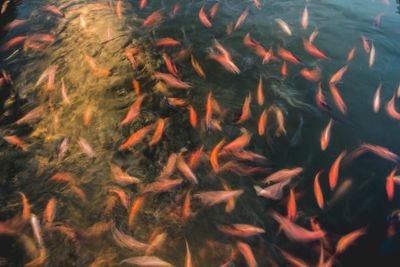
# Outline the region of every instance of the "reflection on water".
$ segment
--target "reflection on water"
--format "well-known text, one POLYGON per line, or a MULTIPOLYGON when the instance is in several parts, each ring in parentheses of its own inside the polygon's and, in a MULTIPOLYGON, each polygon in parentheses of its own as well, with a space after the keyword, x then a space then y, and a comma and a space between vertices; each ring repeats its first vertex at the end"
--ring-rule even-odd
POLYGON ((82 1, 61 0, 56 2, 38 1, 3 1, 4 12, 1 17, 0 133, 1 266, 114 266, 120 264, 146 266, 226 266, 317 266, 368 264, 389 266, 399 253, 396 167, 400 145, 396 142, 399 116, 393 103, 397 102, 400 41, 395 3, 388 1, 199 1, 82 1))

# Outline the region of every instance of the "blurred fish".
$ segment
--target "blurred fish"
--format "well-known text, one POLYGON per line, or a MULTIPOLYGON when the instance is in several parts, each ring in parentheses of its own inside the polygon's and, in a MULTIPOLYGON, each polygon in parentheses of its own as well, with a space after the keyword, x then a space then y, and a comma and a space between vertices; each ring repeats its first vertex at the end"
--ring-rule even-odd
POLYGON ((277 18, 276 20, 275 18, 276 24, 277 22, 283 32, 290 36, 292 36, 292 32, 289 26, 286 21, 282 20, 284 19, 277 18))
POLYGON ((224 202, 228 201, 232 197, 236 198, 240 196, 243 192, 243 190, 233 190, 231 191, 208 191, 195 194, 194 197, 200 199, 200 200, 204 205, 211 206, 224 202))
POLYGON ((173 267, 173 265, 155 256, 139 256, 137 257, 133 257, 125 259, 120 262, 120 264, 126 263, 127 264, 145 267, 145 266, 158 267, 173 267))

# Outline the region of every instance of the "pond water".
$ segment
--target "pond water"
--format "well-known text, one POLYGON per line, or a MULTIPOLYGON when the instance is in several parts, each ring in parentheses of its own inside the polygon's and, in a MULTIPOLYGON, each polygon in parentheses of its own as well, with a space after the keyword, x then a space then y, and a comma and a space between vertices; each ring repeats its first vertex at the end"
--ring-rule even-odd
POLYGON ((131 1, 107 0, 14 1, 2 1, 0 52, 0 136, 0 266, 357 266, 398 266, 393 263, 400 259, 398 165, 400 149, 399 141, 400 53, 399 3, 388 0, 311 0, 307 1, 243 0, 199 1, 192 0, 131 1))

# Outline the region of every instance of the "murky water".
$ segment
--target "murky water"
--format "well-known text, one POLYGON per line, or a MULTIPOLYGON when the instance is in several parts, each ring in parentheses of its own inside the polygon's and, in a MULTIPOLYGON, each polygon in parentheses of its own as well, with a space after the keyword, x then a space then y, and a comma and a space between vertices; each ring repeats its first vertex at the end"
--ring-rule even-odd
POLYGON ((175 266, 184 266, 187 257, 186 240, 189 246, 194 266, 251 266, 237 241, 247 243, 259 266, 292 266, 280 249, 284 250, 312 266, 318 266, 321 246, 325 254, 324 261, 332 260, 334 266, 397 266, 390 263, 400 255, 400 241, 396 229, 399 220, 389 216, 400 207, 397 187, 392 201, 387 198, 387 177, 397 164, 373 153, 365 153, 350 162, 350 153, 364 143, 381 146, 399 154, 398 121, 387 114, 386 105, 400 85, 400 38, 398 6, 394 1, 315 1, 260 1, 261 9, 256 8, 253 1, 202 1, 151 0, 140 10, 138 1, 105 1, 63 0, 58 2, 38 1, 11 1, 1 19, 1 67, 3 71, 0 92, 0 184, 0 266, 115 266, 129 257, 153 255, 175 266), (290 189, 296 194, 297 216, 292 222, 311 230, 310 220, 315 218, 326 233, 326 241, 301 243, 289 239, 272 215, 274 210, 286 217, 290 189), (198 184, 178 166, 167 179, 183 182, 164 192, 146 192, 160 174, 172 153, 190 164, 191 155, 203 146, 204 150, 197 167, 191 166, 198 184), (305 169, 287 184, 279 201, 257 196, 254 185, 266 187, 262 179, 279 170, 296 167, 305 169), (215 146, 225 137, 225 145, 247 131, 252 141, 243 149, 267 157, 262 160, 243 160, 238 157, 242 150, 219 152, 219 172, 212 167, 209 159, 215 146), (159 118, 168 118, 161 141, 149 146, 153 130, 135 145, 123 150, 121 146, 132 134, 148 125, 157 124, 159 118), (190 89, 174 89, 153 78, 157 72, 168 73, 163 52, 175 63, 181 80, 192 84, 190 89), (240 197, 208 207, 195 195, 203 191, 244 190, 240 197), (240 74, 231 73, 209 57, 215 50, 216 39, 231 54, 232 60, 240 70, 240 74), (266 232, 245 238, 222 233, 219 226, 232 224, 247 224, 263 228, 266 232), (342 115, 331 95, 329 81, 334 73, 347 64, 348 68, 337 86, 348 111, 342 115), (271 47, 277 59, 265 64, 242 40, 247 33, 267 50, 271 47), (132 85, 133 79, 141 86, 140 94, 145 95, 139 114, 132 123, 120 125, 132 104, 140 98, 132 85), (364 226, 366 232, 342 253, 335 253, 336 244, 341 237, 364 226), (319 32, 313 44, 329 56, 330 60, 318 59, 305 51, 303 43, 315 30, 319 32), (348 151, 341 165, 336 189, 330 190, 328 174, 333 163, 342 151, 348 151), (287 63, 287 78, 282 77, 282 61, 277 53, 280 46, 292 52, 303 64, 287 63), (220 5, 209 29, 201 23, 198 15, 202 6, 210 20, 209 10, 216 2, 220 5), (139 183, 122 185, 113 178, 112 167, 139 179, 139 183), (314 194, 314 176, 322 169, 319 179, 325 201, 323 209, 318 207, 314 194), (187 106, 174 105, 171 98, 178 98, 193 106, 197 114, 197 127, 191 127, 187 106), (329 120, 333 119, 330 142, 325 152, 321 150, 320 137, 329 120), (252 94, 251 117, 242 123, 238 123, 245 97, 252 94), (162 10, 162 23, 149 27, 143 27, 144 20, 156 10, 162 10), (304 68, 320 68, 320 81, 309 81, 299 73, 304 68), (211 91, 214 101, 212 109, 214 120, 210 129, 206 130, 207 97, 211 91), (315 102, 319 82, 331 111, 321 110, 315 102), (271 109, 282 111, 286 134, 276 134, 278 123, 271 109), (268 111, 266 135, 258 134, 259 119, 264 109, 268 111), (156 47, 157 39, 170 37, 180 41, 178 46, 156 47), (233 26, 247 7, 249 14, 240 27, 228 35, 226 27, 233 26), (378 85, 382 84, 379 113, 373 111, 374 97, 378 85), (376 52, 375 61, 370 65, 371 53, 363 50, 362 35, 376 52), (257 105, 257 88, 262 76, 265 104, 257 105), (40 116, 25 123, 18 121, 35 108, 40 116), (192 66, 191 57, 198 61, 206 76, 202 79, 192 66), (303 30, 301 20, 305 4, 309 13, 308 28, 303 30), (292 35, 285 33, 275 19, 281 19, 289 25, 292 35), (36 235, 31 222, 34 213, 39 220, 40 230, 36 235), (27 206, 22 204, 20 191, 26 196, 31 206, 26 218, 27 206), (6 139, 16 135, 24 144, 17 146, 6 139), (56 199, 55 214, 49 207, 49 199, 56 199), (6 30, 7 23, 19 21, 21 25, 6 30), (355 58, 348 62, 347 55, 355 46, 355 58), (133 67, 127 55, 133 51, 135 63, 133 67), (8 43, 14 38, 24 39, 15 45, 8 43), (188 210, 188 195, 191 199, 188 219, 184 215, 188 210), (143 242, 146 249, 135 243, 130 238, 143 242), (60 157, 60 149, 67 146, 66 153, 60 157), (119 232, 131 237, 118 238, 119 232), (135 206, 138 211, 133 221, 135 206))

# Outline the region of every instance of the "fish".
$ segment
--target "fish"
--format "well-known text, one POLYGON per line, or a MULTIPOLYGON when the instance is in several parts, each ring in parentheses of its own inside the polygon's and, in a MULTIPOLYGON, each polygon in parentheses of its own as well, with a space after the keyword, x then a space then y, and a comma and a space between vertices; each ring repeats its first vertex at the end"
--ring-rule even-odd
POLYGON ((184 99, 178 98, 168 97, 167 100, 168 104, 172 106, 183 107, 184 107, 190 104, 184 99))
POLYGON ((171 11, 171 17, 174 18, 176 17, 181 8, 180 4, 178 3, 176 3, 173 7, 171 11))
POLYGON ((320 50, 310 42, 306 39, 303 39, 303 45, 306 52, 313 56, 317 58, 326 60, 330 60, 330 59, 325 53, 320 50))
POLYGON ((13 29, 26 24, 29 20, 25 19, 14 19, 14 20, 4 26, 3 29, 5 31, 9 31, 13 29))
POLYGON ((53 175, 50 179, 54 181, 60 182, 64 182, 73 183, 73 184, 77 183, 77 179, 72 173, 66 172, 57 172, 57 173, 53 175))
POLYGON ((145 8, 147 4, 147 0, 140 0, 139 4, 139 8, 142 9, 144 9, 145 8))
POLYGON ((343 99, 338 90, 335 84, 334 83, 330 83, 330 86, 329 86, 331 94, 332 94, 334 101, 336 105, 341 112, 341 113, 346 114, 347 112, 347 107, 343 100, 343 99))
POLYGON ((261 188, 261 187, 256 185, 254 186, 253 187, 255 191, 257 196, 260 196, 268 199, 277 200, 281 199, 283 196, 283 190, 286 185, 290 183, 291 180, 289 178, 288 180, 276 183, 272 185, 265 188, 261 188))
POLYGON ((354 241, 363 235, 366 234, 366 230, 365 228, 361 228, 361 229, 356 230, 340 238, 336 245, 336 249, 335 253, 336 255, 341 253, 345 251, 350 245, 354 243, 354 241))
POLYGON ((189 116, 190 126, 191 124, 192 128, 196 128, 197 124, 197 114, 195 110, 192 105, 188 105, 189 116))
POLYGON ((287 169, 282 169, 273 173, 262 180, 260 181, 263 183, 277 182, 281 182, 287 180, 289 180, 303 172, 304 169, 301 167, 295 167, 297 168, 287 169))
POLYGON ((90 158, 96 158, 96 154, 92 147, 91 146, 88 142, 87 140, 82 137, 80 137, 78 143, 83 153, 84 153, 90 158))
POLYGON ((18 137, 14 135, 10 135, 12 136, 4 136, 3 139, 10 144, 14 145, 20 148, 24 151, 28 151, 29 146, 23 141, 18 137))
POLYGON ((400 114, 396 109, 395 104, 396 94, 394 94, 392 98, 387 102, 386 107, 386 111, 389 116, 394 119, 399 120, 400 120, 400 114))
POLYGON ((292 32, 290 28, 290 27, 287 22, 282 19, 278 18, 274 20, 276 21, 275 22, 280 26, 281 30, 289 36, 292 36, 292 32))
POLYGON ((382 83, 380 83, 377 88, 374 96, 373 106, 373 110, 375 113, 379 112, 380 108, 380 99, 382 87, 382 83))
POLYGON ((354 47, 348 52, 347 57, 347 61, 349 62, 353 60, 356 52, 356 47, 354 47))
POLYGON ((27 113, 21 118, 16 121, 15 124, 17 125, 28 124, 32 124, 36 122, 41 119, 42 116, 45 111, 46 110, 44 106, 38 106, 27 113))
POLYGON ((259 136, 263 136, 265 135, 267 120, 267 111, 268 110, 264 109, 260 116, 258 124, 258 132, 259 136))
POLYGON ((193 267, 192 260, 192 258, 188 242, 185 239, 186 252, 185 263, 185 267, 193 267))
POLYGON ((72 103, 71 102, 67 94, 67 87, 65 85, 64 78, 61 78, 61 92, 62 98, 64 103, 68 105, 72 103))
POLYGON ((389 201, 393 200, 395 192, 395 186, 394 177, 397 171, 397 168, 398 167, 394 168, 386 179, 386 194, 389 201))
POLYGON ((231 225, 217 225, 218 230, 222 232, 227 235, 238 237, 243 237, 243 238, 261 234, 265 233, 265 230, 262 228, 247 224, 233 224, 231 225))
POLYGON ((120 123, 121 126, 125 126, 135 121, 138 117, 140 113, 141 106, 143 102, 147 95, 148 94, 140 94, 135 101, 131 106, 128 111, 128 112, 120 123))
POLYGON ((120 264, 127 264, 139 266, 144 267, 173 267, 173 265, 155 256, 138 256, 136 257, 132 257, 125 259, 120 262, 120 264))
POLYGON ((111 230, 112 236, 116 244, 121 247, 130 249, 136 251, 144 251, 148 249, 149 245, 145 243, 141 242, 126 234, 122 232, 115 227, 115 225, 112 225, 111 230))
POLYGON ((240 190, 222 191, 208 191, 195 194, 194 197, 200 200, 203 204, 207 206, 211 206, 224 202, 228 201, 231 197, 236 198, 243 194, 244 190, 238 189, 240 190))
POLYGON ((288 69, 286 61, 284 61, 281 68, 281 75, 284 77, 282 78, 286 78, 288 75, 288 69))
POLYGON ((376 55, 376 52, 374 44, 372 43, 371 49, 370 51, 369 62, 369 66, 371 69, 374 64, 376 55))
POLYGON ((28 36, 16 36, 11 39, 3 44, 0 49, 3 52, 8 50, 12 48, 25 42, 28 38, 28 36))
POLYGON ((165 82, 169 87, 180 89, 186 89, 192 87, 192 86, 190 83, 184 82, 178 79, 174 76, 170 74, 156 72, 153 74, 153 78, 157 80, 161 80, 165 82))
POLYGON ((219 4, 218 2, 214 4, 213 4, 209 11, 209 15, 211 19, 213 19, 217 13, 219 8, 219 4))
POLYGON ((61 162, 65 155, 68 149, 68 142, 69 144, 68 138, 64 138, 60 145, 58 150, 57 161, 60 162, 61 162))
POLYGON ((54 90, 55 88, 55 77, 58 66, 56 65, 51 65, 48 69, 48 79, 47 90, 50 91, 54 90))
POLYGON ((269 111, 273 111, 275 114, 275 115, 277 122, 278 126, 275 132, 275 136, 279 137, 283 134, 284 136, 287 133, 284 125, 284 116, 282 110, 277 106, 274 105, 270 107, 269 111))
POLYGON ((21 220, 27 221, 31 218, 30 205, 28 199, 24 193, 20 192, 18 192, 21 197, 22 204, 23 208, 21 218, 23 219, 21 220))
POLYGON ((119 20, 120 19, 122 18, 122 0, 117 0, 116 5, 116 14, 119 20))
POLYGON ((292 221, 294 221, 297 215, 297 209, 295 193, 294 193, 293 189, 290 189, 289 192, 289 197, 287 205, 287 218, 292 221))
POLYGON ((143 206, 145 201, 145 197, 143 196, 139 196, 132 202, 131 207, 129 212, 128 221, 128 226, 131 228, 134 224, 138 213, 143 206))
POLYGON ((190 155, 189 159, 189 163, 188 164, 191 169, 194 169, 198 167, 205 155, 204 150, 204 145, 202 145, 190 155))
POLYGON ((163 19, 163 10, 161 9, 156 11, 155 11, 148 16, 144 21, 143 24, 143 26, 149 28, 153 26, 155 26, 161 23, 163 19))
POLYGON ((42 248, 43 246, 43 241, 40 224, 39 220, 35 214, 31 214, 30 217, 30 221, 31 225, 36 241, 37 242, 39 247, 42 248))
POLYGON ((225 139, 223 138, 213 149, 211 152, 210 157, 210 162, 213 169, 215 173, 218 173, 219 170, 218 155, 220 151, 225 143, 225 139))
POLYGON ((185 161, 182 155, 179 155, 176 162, 176 166, 179 171, 184 175, 187 180, 194 184, 198 184, 198 180, 196 176, 185 161))
POLYGON ((259 0, 253 0, 253 2, 254 6, 258 9, 261 9, 261 4, 259 0))
POLYGON ((346 155, 346 151, 342 151, 344 152, 341 152, 332 165, 330 170, 329 173, 329 185, 332 191, 335 188, 338 180, 339 175, 340 167, 341 162, 346 155))
POLYGON ((162 56, 165 62, 167 69, 170 73, 176 77, 179 77, 179 73, 176 67, 176 66, 165 52, 164 54, 163 52, 162 56))
POLYGON ((313 69, 309 70, 311 69, 304 68, 300 70, 300 74, 306 79, 310 81, 317 82, 321 79, 321 71, 318 66, 313 69))
POLYGON ((263 87, 262 78, 260 74, 259 82, 257 88, 257 104, 258 102, 259 106, 262 106, 264 104, 264 100, 263 87))
POLYGON ((191 191, 190 189, 186 192, 184 202, 182 207, 181 216, 183 222, 185 223, 189 220, 191 213, 191 191))
POLYGON ((362 45, 365 52, 365 53, 369 54, 371 49, 370 48, 367 38, 363 35, 361 37, 362 41, 362 45))
POLYGON ((41 9, 39 10, 43 11, 48 12, 55 15, 59 17, 65 17, 64 13, 60 11, 61 10, 57 7, 53 5, 46 5, 39 8, 41 9))
POLYGON ((160 174, 157 178, 157 180, 161 180, 170 178, 170 177, 173 173, 175 170, 176 166, 176 162, 178 157, 176 153, 171 153, 168 158, 166 163, 160 174))
POLYGON ((243 134, 231 142, 226 145, 223 149, 225 151, 238 151, 243 149, 249 144, 251 139, 251 135, 247 130, 243 129, 243 134))
POLYGON ((210 90, 207 96, 206 107, 206 113, 205 117, 206 129, 209 130, 211 129, 212 111, 212 103, 213 99, 212 97, 212 93, 210 90))
POLYGON ((149 125, 145 126, 142 128, 133 133, 124 143, 119 146, 118 150, 121 151, 128 149, 128 148, 136 145, 137 144, 146 137, 146 136, 154 127, 153 123, 149 125))
POLYGON ((43 213, 43 217, 46 227, 50 227, 53 222, 55 217, 57 202, 56 198, 52 197, 48 202, 45 209, 43 213))
POLYGON ((335 84, 341 81, 341 80, 343 76, 347 70, 348 69, 348 65, 346 65, 344 66, 337 71, 332 75, 330 80, 329 83, 331 84, 335 84))
POLYGON ((191 55, 191 62, 192 66, 195 71, 201 78, 206 79, 206 77, 205 73, 203 69, 199 63, 194 57, 195 56, 191 55))
POLYGON ((331 131, 333 123, 333 121, 334 120, 330 119, 327 125, 323 131, 322 130, 320 142, 322 152, 326 150, 328 146, 330 141, 331 131))
POLYGON ((183 180, 184 179, 173 179, 175 180, 167 179, 163 179, 161 180, 157 180, 154 182, 150 184, 149 184, 144 188, 142 192, 143 194, 148 193, 160 193, 169 191, 181 184, 182 184, 183 180))
POLYGON ((304 7, 306 8, 304 8, 301 20, 301 24, 304 30, 306 30, 308 27, 308 18, 309 16, 307 6, 304 7))
POLYGON ((281 47, 278 47, 278 51, 277 49, 278 54, 283 60, 288 61, 294 64, 302 64, 297 57, 296 57, 289 51, 281 47))
POLYGON ((209 19, 208 19, 206 14, 204 10, 204 4, 200 9, 198 15, 199 18, 202 24, 208 28, 211 28, 212 26, 212 24, 209 19))
POLYGON ((321 176, 322 171, 318 171, 316 175, 315 174, 314 183, 314 193, 318 206, 322 209, 324 205, 324 200, 323 193, 320 186, 319 180, 320 174, 321 176))
POLYGON ((355 150, 349 156, 349 161, 353 160, 362 154, 369 151, 379 156, 380 157, 396 163, 400 162, 400 158, 398 155, 386 148, 381 146, 369 144, 367 143, 363 143, 355 150))
POLYGON ((114 188, 109 188, 108 191, 117 195, 121 203, 125 208, 128 212, 129 206, 129 197, 126 192, 121 189, 117 187, 112 187, 114 188))
POLYGON ((249 11, 248 7, 246 7, 241 14, 237 20, 234 27, 234 30, 236 30, 243 24, 249 13, 249 11))
POLYGON ((162 46, 177 46, 181 45, 181 42, 172 38, 168 37, 164 38, 156 39, 155 44, 157 47, 162 46))
POLYGON ((316 38, 319 34, 319 32, 316 28, 310 35, 308 39, 309 42, 312 43, 314 42, 316 38))
POLYGON ((321 230, 317 231, 311 231, 304 228, 296 224, 295 224, 288 219, 275 212, 272 212, 272 216, 280 225, 283 231, 290 240, 302 243, 305 243, 321 239, 325 236, 325 232, 321 230))
POLYGON ((156 123, 155 130, 154 134, 153 134, 152 138, 149 143, 149 146, 152 146, 156 144, 161 140, 164 130, 165 127, 168 122, 168 119, 159 118, 156 123))
POLYGON ((142 181, 139 178, 130 176, 127 172, 123 171, 120 167, 113 163, 109 162, 109 164, 111 172, 113 178, 116 183, 122 186, 126 186, 128 185, 140 183, 142 181))
POLYGON ((132 80, 132 85, 134 89, 135 94, 138 96, 140 95, 141 89, 139 82, 135 79, 136 80, 132 80))
POLYGON ((237 240, 236 245, 239 251, 245 259, 248 267, 257 267, 258 265, 254 255, 249 245, 243 242, 237 240))

